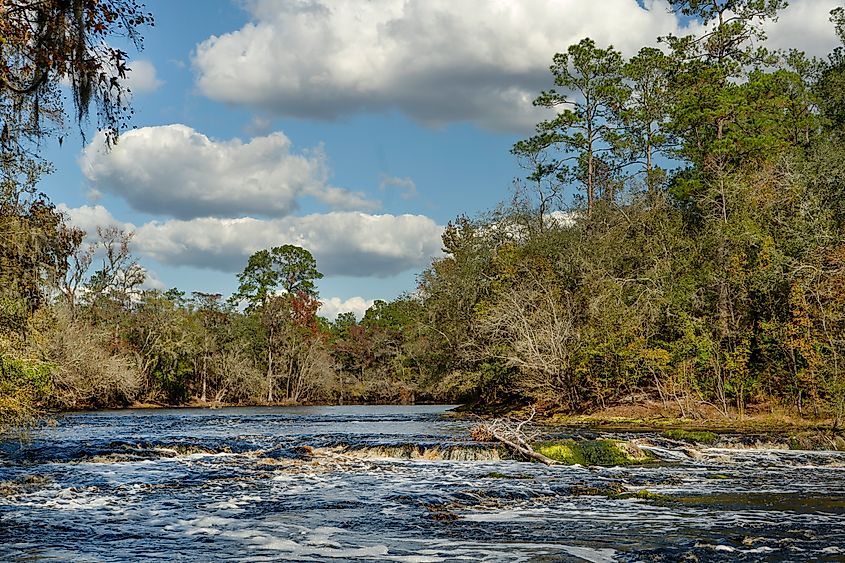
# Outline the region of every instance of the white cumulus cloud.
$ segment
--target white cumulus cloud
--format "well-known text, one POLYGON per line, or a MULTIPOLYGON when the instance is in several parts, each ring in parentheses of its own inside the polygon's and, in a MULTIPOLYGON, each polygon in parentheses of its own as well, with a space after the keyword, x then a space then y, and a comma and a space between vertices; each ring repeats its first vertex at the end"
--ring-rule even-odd
POLYGON ((767 43, 772 47, 781 49, 796 48, 803 50, 809 55, 822 57, 828 54, 838 45, 838 41, 833 24, 829 20, 831 10, 842 5, 842 0, 792 0, 790 4, 780 15, 777 22, 769 23, 766 27, 768 39, 767 43))
POLYGON ((98 227, 104 227, 115 226, 128 231, 134 231, 134 225, 116 220, 108 210, 103 205, 84 206, 72 208, 63 203, 59 203, 56 208, 68 217, 70 223, 86 232, 86 240, 95 240, 98 227))
POLYGON ((155 67, 150 61, 144 60, 132 60, 128 65, 130 69, 126 76, 127 76, 125 83, 133 94, 150 93, 157 91, 163 85, 163 81, 158 78, 155 67))
POLYGON ((363 318, 364 314, 373 304, 374 300, 364 298, 359 296, 355 296, 347 299, 342 299, 338 297, 333 297, 326 299, 321 299, 322 303, 319 310, 319 314, 333 322, 340 313, 349 312, 353 312, 359 321, 363 318))
MULTIPOLYGON (((237 30, 208 38, 197 46, 194 62, 199 90, 210 98, 280 115, 327 119, 358 112, 399 110, 429 125, 466 120, 494 130, 525 132, 543 115, 530 104, 540 91, 552 86, 548 69, 553 55, 589 35, 601 46, 612 44, 628 55, 670 33, 683 35, 699 24, 685 24, 670 11, 666 0, 606 0, 587 2, 580 0, 368 0, 305 0, 286 2, 275 0, 249 0, 245 4, 253 20, 237 30)), ((778 24, 770 27, 772 46, 797 46, 815 54, 824 54, 837 45, 826 13, 841 0, 793 0, 778 24)))
POLYGON ((250 255, 258 250, 285 244, 293 244, 308 249, 318 262, 318 269, 328 276, 389 277, 408 270, 424 268, 432 257, 440 255, 442 226, 422 215, 374 215, 357 212, 336 212, 278 219, 241 218, 237 219, 201 218, 186 220, 151 221, 138 227, 118 221, 101 205, 72 208, 62 205, 61 209, 69 216, 71 223, 95 234, 96 226, 114 224, 135 233, 131 243, 138 254, 165 264, 197 267, 232 273, 241 271, 250 255))
POLYGON ((465 2, 450 0, 371 0, 315 0, 292 2, 253 0, 246 4, 254 20, 238 30, 210 38, 198 45, 194 61, 200 91, 212 99, 249 106, 282 115, 329 118, 354 112, 398 109, 425 123, 472 121, 490 129, 522 131, 537 121, 539 111, 530 104, 540 91, 551 84, 548 70, 553 54, 589 35, 601 45, 612 44, 630 54, 643 45, 655 43, 656 36, 682 30, 680 25, 663 0, 646 0, 644 7, 635 0, 604 0, 595 3, 578 0, 493 0, 465 2))
POLYGON ((308 249, 317 260, 320 271, 327 275, 388 277, 407 270, 424 266, 440 252, 440 235, 442 228, 429 218, 418 215, 372 215, 354 212, 335 212, 280 219, 264 220, 252 218, 228 219, 204 218, 182 221, 151 222, 139 227, 135 239, 141 252, 163 263, 209 268, 229 272, 240 271, 251 254, 258 250, 284 244, 293 244, 308 249))
POLYGON ((122 135, 119 143, 109 151, 105 150, 102 132, 86 147, 80 160, 80 166, 93 191, 121 196, 136 210, 183 219, 212 216, 233 216, 256 215, 278 217, 295 212, 301 197, 313 197, 335 209, 373 209, 377 205, 361 194, 329 185, 326 158, 320 146, 297 154, 292 152, 292 142, 281 132, 253 138, 247 142, 236 139, 218 142, 185 125, 175 124, 133 130, 122 135))
POLYGON ((145 277, 144 283, 141 285, 142 289, 147 289, 163 291, 167 288, 163 281, 159 278, 157 274, 147 269, 144 269, 145 277))

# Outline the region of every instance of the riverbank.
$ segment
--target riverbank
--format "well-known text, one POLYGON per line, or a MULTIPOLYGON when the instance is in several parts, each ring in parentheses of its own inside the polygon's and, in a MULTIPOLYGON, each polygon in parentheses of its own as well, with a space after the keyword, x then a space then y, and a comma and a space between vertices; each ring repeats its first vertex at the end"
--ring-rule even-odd
MULTIPOLYGON (((819 430, 837 431, 845 429, 834 417, 801 417, 796 412, 759 405, 749 409, 744 416, 724 416, 713 408, 696 410, 696 416, 686 416, 653 402, 631 404, 617 405, 587 413, 572 413, 557 409, 534 405, 508 404, 492 405, 464 404, 450 405, 450 416, 493 418, 502 417, 523 420, 533 416, 532 422, 542 425, 555 425, 606 431, 651 431, 674 430, 724 432, 781 432, 819 430)), ((193 399, 189 402, 178 404, 169 404, 158 402, 137 402, 121 407, 94 408, 53 412, 52 415, 103 410, 197 409, 222 409, 250 407, 316 407, 339 406, 425 406, 443 404, 434 402, 424 402, 405 404, 383 403, 374 404, 362 403, 337 404, 320 402, 228 403, 193 399)))
POLYGON ((480 409, 473 405, 462 405, 456 409, 456 416, 463 416, 485 418, 509 418, 513 420, 525 420, 531 417, 533 424, 544 430, 559 428, 596 433, 656 434, 680 442, 712 447, 746 447, 815 451, 845 451, 845 428, 834 418, 818 418, 800 417, 794 412, 773 408, 769 405, 758 405, 743 416, 725 417, 714 409, 697 411, 697 417, 685 417, 654 402, 642 402, 635 404, 618 405, 586 414, 574 414, 550 408, 546 409, 526 406, 502 405, 493 409, 480 409), (736 435, 745 436, 744 440, 736 441, 736 435), (722 439, 731 436, 729 440, 722 439))

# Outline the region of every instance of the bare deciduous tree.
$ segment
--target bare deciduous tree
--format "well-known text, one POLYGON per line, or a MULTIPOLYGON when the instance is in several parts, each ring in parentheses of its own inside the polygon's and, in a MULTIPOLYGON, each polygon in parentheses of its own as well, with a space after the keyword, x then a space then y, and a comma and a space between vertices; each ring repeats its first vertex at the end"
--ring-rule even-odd
POLYGON ((477 327, 481 343, 476 350, 480 357, 496 358, 521 371, 520 386, 527 394, 537 397, 556 398, 563 396, 571 407, 578 403, 578 391, 574 365, 572 361, 579 343, 569 296, 551 280, 544 279, 540 274, 532 273, 517 289, 503 294, 500 299, 488 313, 480 317, 477 327))
POLYGON ((40 344, 41 354, 55 364, 56 368, 51 372, 52 384, 51 400, 63 408, 76 408, 96 406, 107 406, 131 402, 139 392, 142 383, 140 374, 130 357, 109 351, 110 336, 108 331, 74 319, 66 312, 59 309, 55 320, 55 324, 40 344))
POLYGON ((116 300, 124 307, 128 307, 132 299, 138 295, 138 287, 146 280, 146 272, 140 265, 136 257, 132 255, 130 244, 134 234, 113 225, 106 227, 97 227, 97 240, 93 245, 95 255, 101 256, 101 266, 92 276, 87 285, 94 298, 106 296, 116 300))

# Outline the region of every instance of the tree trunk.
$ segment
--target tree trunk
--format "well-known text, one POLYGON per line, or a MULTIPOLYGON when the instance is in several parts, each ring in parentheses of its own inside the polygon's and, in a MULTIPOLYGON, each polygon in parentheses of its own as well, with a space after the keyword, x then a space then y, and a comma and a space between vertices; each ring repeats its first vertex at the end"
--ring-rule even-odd
POLYGON ((592 140, 592 133, 591 128, 588 128, 588 167, 587 190, 588 216, 592 213, 594 198, 594 162, 592 140))
POLYGON ((492 435, 495 440, 500 442, 522 455, 548 465, 558 465, 559 462, 534 451, 532 447, 520 439, 513 440, 493 430, 492 435))
POLYGON ((202 386, 202 391, 201 402, 207 402, 207 355, 203 354, 203 363, 202 386))
POLYGON ((273 330, 271 327, 270 332, 270 337, 268 343, 268 362, 267 373, 268 395, 267 402, 272 404, 273 400, 273 354, 272 350, 273 342, 273 330))

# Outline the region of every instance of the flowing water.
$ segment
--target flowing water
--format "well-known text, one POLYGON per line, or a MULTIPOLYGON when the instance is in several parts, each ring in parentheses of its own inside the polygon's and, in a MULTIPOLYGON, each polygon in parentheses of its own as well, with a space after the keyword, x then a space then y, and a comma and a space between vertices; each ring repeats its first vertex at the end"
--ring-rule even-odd
POLYGON ((188 561, 237 560, 260 561, 626 561, 845 560, 845 452, 805 452, 759 448, 690 449, 655 436, 637 435, 662 462, 642 467, 610 468, 556 467, 499 459, 495 448, 467 440, 472 421, 446 416, 446 407, 367 407, 348 407, 143 410, 70 414, 35 432, 24 443, 7 436, 0 448, 0 561, 188 561), (594 493, 609 488, 665 495, 657 498, 616 498, 594 493))

